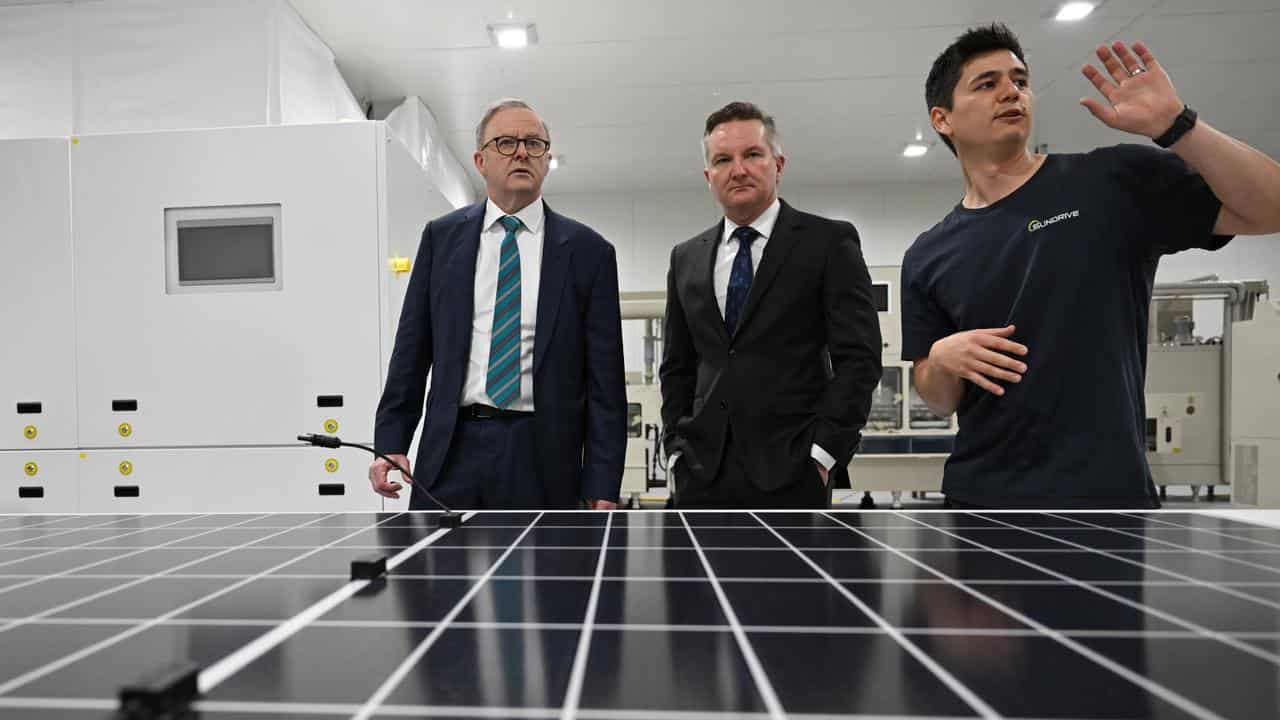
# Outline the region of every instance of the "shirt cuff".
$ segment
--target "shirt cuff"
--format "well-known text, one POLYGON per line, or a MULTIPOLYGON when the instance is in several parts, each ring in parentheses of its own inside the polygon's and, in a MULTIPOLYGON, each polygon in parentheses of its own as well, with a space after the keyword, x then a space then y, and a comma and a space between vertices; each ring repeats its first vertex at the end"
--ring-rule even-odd
POLYGON ((821 464, 830 473, 837 460, 816 443, 811 446, 811 458, 821 464))
POLYGON ((667 468, 668 472, 674 469, 675 464, 677 460, 681 457, 682 453, 680 452, 676 452, 667 457, 667 468))

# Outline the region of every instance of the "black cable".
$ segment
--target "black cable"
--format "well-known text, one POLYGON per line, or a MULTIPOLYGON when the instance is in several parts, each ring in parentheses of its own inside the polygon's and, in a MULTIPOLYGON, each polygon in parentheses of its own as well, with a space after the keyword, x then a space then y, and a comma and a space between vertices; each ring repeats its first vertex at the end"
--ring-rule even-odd
POLYGON ((331 448, 346 447, 355 447, 366 451, 388 462, 405 477, 412 486, 421 492, 446 513, 451 516, 458 514, 436 498, 424 488, 417 485, 411 474, 398 462, 371 447, 361 444, 343 441, 335 436, 313 434, 297 435, 298 440, 315 446, 331 448))

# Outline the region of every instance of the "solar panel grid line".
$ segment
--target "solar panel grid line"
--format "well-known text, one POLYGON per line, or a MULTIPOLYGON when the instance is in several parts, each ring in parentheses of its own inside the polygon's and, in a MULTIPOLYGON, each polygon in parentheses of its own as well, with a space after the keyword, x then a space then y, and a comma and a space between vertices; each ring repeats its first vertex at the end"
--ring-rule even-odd
POLYGON ((923 665, 940 681, 953 692, 980 717, 991 719, 1003 717, 999 713, 951 673, 944 668, 895 627, 821 567, 783 535, 763 521, 755 512, 748 514, 782 542, 834 588, 838 592, 848 600, 913 657, 923 665))
MULTIPOLYGON (((1144 542, 1153 542, 1173 546, 1169 550, 1154 550, 1144 549, 1145 554, 1150 554, 1162 552, 1183 554, 1188 553, 1197 554, 1237 563, 1241 565, 1276 575, 1280 582, 1280 568, 1250 562, 1232 557, 1232 555, 1243 553, 1266 552, 1245 550, 1241 551, 1210 551, 1174 543, 1169 541, 1123 530, 1077 520, 1084 527, 1105 531, 1144 540, 1144 542)), ((1273 605, 1276 609, 1280 609, 1280 605, 1261 600, 1264 604, 1273 605)), ((1099 552, 1108 552, 1100 549, 1090 548, 1099 552)), ((1219 583, 1214 586, 1228 585, 1225 583, 1219 583)), ((1060 541, 1067 542, 1060 537, 1060 541)), ((1234 585, 1243 583, 1230 583, 1234 585)), ((1080 545, 1085 548, 1089 546, 1080 545)))
POLYGON ((744 631, 741 624, 715 574, 684 512, 679 512, 678 515, 698 556, 704 571, 709 579, 722 611, 729 622, 734 637, 746 663, 758 693, 765 704, 769 717, 775 720, 788 718, 779 699, 744 631))
MULTIPOLYGON (((84 596, 59 606, 47 609, 38 615, 30 616, 28 620, 55 614, 71 608, 129 588, 165 574, 166 573, 153 573, 140 576, 131 581, 114 586, 88 596, 84 596)), ((48 580, 67 576, 77 569, 72 569, 54 573, 13 586, 0 589, 0 595, 10 591, 35 585, 48 580)), ((114 562, 120 559, 167 546, 169 543, 158 546, 150 546, 124 556, 118 556, 79 567, 86 568, 109 562, 114 562)), ((0 633, 4 633, 12 628, 25 623, 21 622, 13 622, 0 627, 0 633)), ((209 558, 202 558, 178 566, 183 567, 204 561, 209 558)), ((190 537, 197 537, 208 532, 213 532, 217 530, 208 530, 190 537)), ((170 542, 183 542, 181 538, 170 542)), ((251 522, 252 518, 242 522, 251 522)))
MULTIPOLYGON (((109 529, 109 526, 138 519, 142 516, 131 516, 121 517, 115 516, 114 519, 105 521, 101 523, 83 527, 76 527, 63 530, 59 530, 49 535, 45 535, 39 538, 31 538, 0 544, 0 549, 14 549, 35 539, 47 539, 54 538, 87 530, 109 529)), ((127 534, 135 534, 131 532, 127 534)))
MULTIPOLYGON (((1010 628, 921 627, 904 626, 896 628, 907 636, 964 635, 988 637, 1041 637, 1039 631, 1010 628)), ((741 627, 747 632, 794 634, 883 635, 883 631, 877 628, 797 625, 759 625, 745 624, 741 627)), ((1060 630, 1065 635, 1073 637, 1203 639, 1203 634, 1188 630, 1145 630, 1139 631, 1083 629, 1060 630)), ((596 630, 670 633, 677 632, 732 632, 729 626, 685 624, 680 625, 595 623, 596 630)), ((529 622, 487 622, 455 621, 450 628, 492 630, 581 630, 583 625, 575 623, 529 622)), ((381 628, 404 629, 437 627, 437 621, 315 620, 307 627, 352 628, 381 628)), ((280 621, 246 618, 192 619, 161 620, 156 626, 205 626, 216 627, 229 625, 275 627, 280 621)), ((119 625, 145 622, 147 618, 69 618, 65 619, 35 621, 32 625, 119 625)), ((1238 638, 1280 640, 1280 632, 1250 631, 1237 631, 1223 634, 1238 638)))
POLYGON ((353 720, 365 720, 372 716, 417 663, 426 654, 452 622, 493 575, 497 569, 532 530, 545 513, 538 513, 506 549, 500 557, 493 562, 482 578, 475 582, 433 629, 379 686, 353 716, 353 720))
MULTIPOLYGON (((843 582, 888 585, 935 585, 948 584, 944 580, 924 578, 875 578, 834 576, 837 581, 843 582)), ((827 583, 823 578, 757 577, 719 577, 720 583, 737 584, 776 583, 821 585, 827 583)), ((1092 584, 1101 587, 1184 587, 1196 584, 1180 580, 1161 580, 1145 582, 1122 580, 1091 580, 1092 584)), ((604 575, 602 581, 706 584, 708 579, 695 577, 612 576, 604 575)), ((593 575, 540 576, 528 575, 497 575, 496 581, 572 581, 593 580, 593 575)), ((1064 586, 1072 583, 1056 580, 984 579, 977 581, 984 585, 1023 586, 1027 585, 1064 586)), ((413 580, 478 580, 482 575, 459 575, 443 574, 427 575, 401 574, 386 579, 390 582, 413 580)), ((233 579, 247 577, 253 572, 219 574, 192 574, 176 573, 164 576, 173 579, 233 579)), ((272 576, 300 580, 321 580, 347 578, 348 573, 314 574, 296 574, 276 572, 272 576)), ((1269 582, 1233 581, 1221 585, 1228 587, 1280 588, 1280 583, 1269 582)), ((144 577, 140 574, 101 575, 76 573, 75 578, 112 580, 144 577)), ((29 579, 45 576, 35 575, 0 575, 0 579, 19 578, 29 579)))
MULTIPOLYGON (((36 529, 70 521, 81 516, 76 515, 69 515, 65 516, 55 516, 50 519, 28 525, 16 524, 0 526, 0 536, 7 532, 19 531, 26 529, 36 529)), ((0 516, 6 519, 12 518, 19 520, 26 516, 18 515, 11 515, 9 516, 0 516)))
MULTIPOLYGON (((1173 541, 1134 532, 1132 530, 1105 526, 1083 520, 1071 520, 1085 528, 1098 529, 1171 547, 1179 551, 1188 552, 1207 555, 1236 562, 1245 563, 1257 568, 1273 573, 1280 579, 1280 569, 1269 566, 1252 564, 1245 560, 1237 559, 1231 556, 1238 554, 1247 555, 1253 553, 1273 552, 1280 549, 1280 545, 1273 544, 1246 538, 1231 538, 1235 540, 1269 546, 1265 548, 1251 549, 1231 549, 1209 550, 1181 544, 1173 541)), ((1192 531, 1196 528, 1186 528, 1192 531)))
POLYGON ((101 698, 55 698, 33 697, 12 698, 0 697, 0 708, 66 710, 87 710, 110 711, 118 708, 118 700, 101 698))
MULTIPOLYGON (((1119 561, 1149 571, 1158 572, 1186 583, 1208 588, 1257 604, 1280 610, 1280 603, 1261 598, 1236 589, 1226 584, 1214 583, 1119 555, 1109 551, 1092 548, 1086 545, 1040 533, 1036 531, 1006 523, 1002 523, 1011 528, 1034 534, 1039 534, 1073 548, 1119 561)), ((1016 558, 1021 562, 1026 562, 1020 558, 1016 558)))
MULTIPOLYGON (((1280 656, 1175 615, 1094 586, 1087 582, 1066 575, 1010 554, 1005 551, 985 545, 986 550, 1021 563, 1055 577, 1060 577, 1072 585, 1091 592, 1201 635, 1205 638, 1221 642, 1248 654, 1276 665, 1280 667, 1280 656)), ((964 541, 981 545, 978 541, 952 534, 941 528, 933 528, 964 541)), ((1025 532, 1036 532, 1025 528, 1017 528, 1025 532)))
MULTIPOLYGON (((359 706, 353 704, 331 703, 218 701, 202 700, 192 704, 192 709, 208 720, 216 720, 220 713, 300 716, 345 716, 357 710, 359 706)), ((533 720, 557 718, 560 711, 556 709, 520 707, 463 707, 408 705, 384 705, 378 710, 379 717, 519 718, 533 720)), ((675 711, 644 711, 601 709, 582 709, 578 715, 585 720, 764 720, 770 717, 767 713, 751 712, 675 711)), ((114 710, 118 702, 114 699, 0 698, 0 708, 33 709, 76 709, 106 711, 114 710)), ((955 717, 922 715, 903 716, 852 714, 795 713, 790 716, 794 720, 907 720, 955 720, 955 717)), ((1034 720, 1027 718, 1008 718, 1005 720, 1034 720)))
MULTIPOLYGON (((1013 628, 983 628, 932 626, 927 627, 901 626, 898 630, 908 636, 963 635, 999 637, 1040 637, 1039 631, 1013 628)), ((823 625, 777 625, 743 624, 745 632, 804 634, 883 635, 883 630, 867 627, 846 627, 823 625)), ((1069 629, 1059 631, 1070 637, 1202 639, 1202 634, 1188 630, 1140 630, 1069 629)), ((676 632, 732 632, 729 626, 688 624, 670 625, 647 623, 595 623, 595 630, 671 633, 676 632)), ((581 630, 583 625, 575 623, 537 622, 495 622, 455 621, 450 628, 492 630, 581 630)), ((430 628, 438 625, 438 621, 380 620, 314 620, 307 627, 352 628, 388 628, 397 629, 430 628)), ((274 627, 281 621, 252 618, 230 618, 208 619, 189 618, 159 621, 156 626, 194 627, 199 626, 221 627, 230 625, 274 627)), ((145 622, 148 618, 67 618, 36 621, 29 624, 46 626, 103 625, 121 625, 145 622)), ((1280 640, 1280 632, 1262 631, 1232 631, 1223 635, 1243 639, 1280 640)))
MULTIPOLYGON (((278 569, 322 550, 341 540, 341 538, 326 545, 314 549, 309 553, 297 557, 237 582, 154 618, 143 624, 135 626, 40 667, 27 672, 0 685, 0 696, 8 694, 14 690, 128 638, 136 635, 154 626, 163 620, 178 616, 204 603, 233 591, 278 569)), ((254 541, 255 542, 300 528, 304 528, 337 515, 336 513, 317 518, 290 529, 280 531, 254 541)), ((225 552, 243 549, 254 543, 246 543, 239 547, 226 549, 225 552)), ((350 537, 369 528, 361 527, 343 537, 350 537)))
MULTIPOLYGON (((2 563, 15 564, 66 551, 84 549, 129 552, 137 551, 137 546, 95 546, 86 545, 70 547, 40 547, 41 554, 16 558, 2 563)), ((715 546, 703 546, 704 551, 719 552, 759 552, 786 553, 786 548, 736 547, 719 545, 715 546)), ((1226 556, 1240 555, 1236 562, 1250 562, 1247 558, 1251 556, 1280 556, 1280 551, 1256 550, 1227 550, 1214 551, 1226 556)), ((343 545, 338 549, 369 552, 406 549, 411 546, 393 543, 386 545, 343 545)), ((1062 550, 1040 547, 1009 547, 1004 550, 1027 554, 1060 552, 1062 550)), ((179 545, 180 549, 198 551, 213 551, 227 549, 236 545, 179 545)), ((660 550, 670 552, 691 552, 692 548, 653 546, 627 546, 631 550, 660 550)), ((537 545, 540 550, 592 550, 594 546, 570 545, 537 545)), ((878 552, 873 548, 855 548, 823 547, 827 551, 853 554, 878 552)), ((1173 548, 1152 548, 1145 551, 1149 555, 1170 555, 1188 552, 1173 548)), ((301 551, 310 550, 315 546, 303 545, 271 545, 271 549, 301 551)), ((940 548, 925 546, 898 546, 902 550, 910 552, 936 552, 940 548)), ((500 551, 506 546, 478 545, 466 549, 500 551)), ((947 552, 980 554, 984 551, 977 548, 958 548, 947 552)), ((1269 571, 1277 574, 1277 582, 1280 582, 1280 568, 1264 566, 1269 571)))
MULTIPOLYGON (((102 527, 124 521, 124 519, 117 518, 89 527, 76 527, 58 530, 48 537, 55 537, 73 533, 80 530, 93 529, 101 529, 102 527)), ((21 538, 23 539, 12 540, 0 544, 0 549, 11 549, 15 547, 31 541, 34 538, 21 538)), ((32 529, 41 529, 39 528, 24 528, 14 528, 14 533, 32 529)))
POLYGON ((573 720, 578 714, 586 668, 586 660, 589 654, 590 643, 595 621, 604 569, 608 553, 613 517, 611 512, 607 518, 597 563, 596 571, 589 597, 583 624, 580 633, 579 640, 571 670, 568 688, 560 716, 561 720, 573 720))
MULTIPOLYGON (((984 602, 1020 622, 1031 627, 1077 653, 1193 716, 1205 720, 1222 720, 1218 714, 1106 657, 1060 632, 1026 615, 971 587, 966 583, 922 563, 854 527, 832 517, 852 531, 882 545, 924 570, 949 581, 954 587, 984 602)), ((925 527, 936 530, 941 528, 912 520, 925 527)))
MULTIPOLYGON (((835 576, 836 580, 843 582, 891 585, 914 585, 947 584, 943 580, 924 578, 876 578, 835 576)), ((1146 581, 1116 580, 1090 580, 1092 584, 1101 587, 1183 587, 1196 584, 1188 581, 1175 579, 1146 581)), ((822 578, 758 577, 719 577, 721 583, 736 584, 752 584, 764 582, 786 584, 826 584, 822 578)), ((706 578, 605 575, 601 580, 620 582, 688 583, 692 584, 707 583, 706 578)), ((470 574, 400 574, 386 578, 390 582, 413 580, 474 580, 482 576, 470 574)), ((498 581, 573 581, 592 580, 592 575, 560 575, 546 576, 524 575, 498 575, 498 581)), ((164 576, 169 579, 236 579, 251 576, 252 571, 229 573, 171 573, 164 576)), ((1021 586, 1028 585, 1058 586, 1071 584, 1060 580, 1016 579, 1012 580, 983 578, 980 584, 1021 586)), ((323 580, 348 578, 349 573, 300 573, 276 572, 273 577, 301 580, 323 580)), ((73 571, 75 579, 118 580, 134 579, 151 576, 143 573, 96 574, 73 571)), ((1230 588, 1280 588, 1280 582, 1258 581, 1232 581, 1218 584, 1230 588)), ((10 575, 0 574, 0 580, 28 580, 52 576, 27 573, 10 575)), ((15 587, 0 587, 0 593, 15 587)), ((1006 550, 1006 552, 1027 552, 1020 550, 1006 550)))
MULTIPOLYGON (((1217 530, 1172 522, 1159 517, 1159 513, 1153 513, 1149 515, 1136 515, 1132 513, 1118 513, 1124 516, 1156 522, 1174 528, 1187 529, 1232 539, 1249 540, 1254 539, 1242 536, 1230 534, 1217 530)), ((1253 530, 1265 530, 1275 532, 1280 532, 1280 527, 1266 526, 1262 525, 1246 529, 1253 530)))
MULTIPOLYGON (((208 693, 226 679, 283 642, 314 621, 369 585, 372 580, 355 580, 349 582, 337 590, 285 621, 276 625, 271 631, 203 670, 199 676, 199 687, 202 694, 208 693)), ((387 561, 386 568, 388 572, 401 564, 410 556, 420 551, 448 533, 450 528, 442 528, 437 530, 387 561)), ((476 513, 472 512, 462 515, 463 523, 476 513)))
MULTIPOLYGON (((133 536, 157 528, 142 528, 116 536, 70 546, 55 546, 51 548, 36 546, 21 548, 6 548, 10 549, 38 549, 44 551, 37 554, 20 558, 13 560, 0 562, 0 568, 10 565, 71 550, 90 549, 117 549, 98 544, 117 539, 133 536)), ((163 528, 181 524, 183 520, 178 520, 160 527, 163 528)), ((100 529, 98 528, 78 528, 70 532, 86 529, 100 529)), ((133 550, 137 548, 131 546, 125 549, 133 550)), ((35 538, 27 540, 40 539, 44 538, 35 538)))

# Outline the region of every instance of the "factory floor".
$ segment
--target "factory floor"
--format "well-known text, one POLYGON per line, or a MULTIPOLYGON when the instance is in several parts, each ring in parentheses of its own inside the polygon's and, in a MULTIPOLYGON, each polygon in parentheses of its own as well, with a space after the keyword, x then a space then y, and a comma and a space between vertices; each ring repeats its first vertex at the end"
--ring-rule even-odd
MULTIPOLYGON (((1194 497, 1189 486, 1168 486, 1163 504, 1165 509, 1228 509, 1253 506, 1236 505, 1232 501, 1229 487, 1218 486, 1212 498, 1208 497, 1204 489, 1200 490, 1198 497, 1194 497)), ((913 498, 907 491, 901 494, 901 509, 924 510, 943 510, 943 495, 932 491, 913 498)), ((834 491, 832 507, 836 509, 859 509, 865 492, 859 490, 839 489, 834 491)), ((641 497, 637 507, 644 509, 661 509, 665 506, 667 491, 663 488, 655 488, 641 497)), ((879 491, 870 493, 877 509, 885 510, 893 509, 893 497, 889 491, 879 491)))

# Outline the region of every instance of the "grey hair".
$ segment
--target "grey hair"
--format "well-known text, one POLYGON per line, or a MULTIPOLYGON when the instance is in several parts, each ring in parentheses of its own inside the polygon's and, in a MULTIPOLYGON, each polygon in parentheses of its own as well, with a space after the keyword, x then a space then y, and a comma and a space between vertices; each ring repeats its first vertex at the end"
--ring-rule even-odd
MULTIPOLYGON (((537 114, 535 110, 526 102, 517 98, 503 98, 491 104, 486 110, 478 124, 475 131, 476 149, 480 150, 485 142, 484 135, 488 124, 494 115, 504 110, 517 108, 524 109, 537 114)), ((538 116, 546 134, 546 139, 550 141, 550 129, 546 121, 538 116)))

